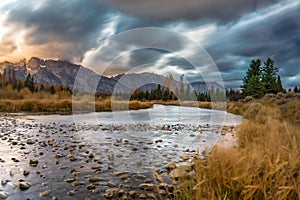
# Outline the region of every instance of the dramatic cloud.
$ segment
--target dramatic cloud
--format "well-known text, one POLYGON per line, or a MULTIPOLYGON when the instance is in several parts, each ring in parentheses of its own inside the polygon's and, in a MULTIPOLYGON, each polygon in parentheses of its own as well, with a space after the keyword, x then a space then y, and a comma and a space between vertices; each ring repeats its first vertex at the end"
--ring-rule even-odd
POLYGON ((157 0, 153 0, 149 1, 145 0, 105 0, 106 3, 115 7, 130 14, 140 17, 147 17, 153 19, 166 20, 166 21, 182 19, 195 20, 216 20, 219 22, 227 22, 238 19, 246 13, 253 12, 265 6, 273 4, 281 0, 212 0, 163 0, 165 1, 157 0))
POLYGON ((108 24, 114 19, 106 6, 96 6, 90 1, 83 2, 81 1, 67 1, 63 0, 51 1, 49 0, 40 2, 40 5, 36 5, 36 1, 32 0, 21 0, 1 9, 6 15, 4 23, 8 30, 3 36, 1 46, 11 46, 11 48, 6 48, 5 51, 8 54, 12 53, 17 50, 18 46, 20 48, 26 47, 27 50, 32 48, 37 52, 46 57, 56 57, 62 59, 67 59, 73 61, 80 61, 87 50, 93 47, 97 41, 97 37, 101 35, 101 31, 105 30, 108 24), (16 40, 16 38, 21 38, 24 40, 20 41, 16 40))
POLYGON ((172 72, 185 75, 190 81, 199 80, 202 74, 212 73, 208 76, 210 80, 216 78, 215 70, 212 70, 214 64, 209 57, 215 62, 222 76, 227 87, 238 87, 242 84, 241 80, 245 73, 251 59, 272 57, 280 68, 280 73, 285 87, 292 87, 296 84, 300 86, 300 21, 300 2, 296 0, 223 0, 167 0, 163 1, 155 0, 150 1, 142 0, 71 0, 44 0, 38 2, 34 0, 0 0, 0 62, 6 60, 13 60, 35 56, 44 58, 63 59, 81 64, 98 72, 110 75, 134 70, 139 71, 149 71, 164 74, 172 72), (139 30, 146 27, 156 27, 158 31, 132 32, 124 37, 123 32, 134 29, 139 30), (167 29, 175 33, 160 31, 158 28, 167 29), (192 60, 198 66, 192 66, 188 60, 192 60))

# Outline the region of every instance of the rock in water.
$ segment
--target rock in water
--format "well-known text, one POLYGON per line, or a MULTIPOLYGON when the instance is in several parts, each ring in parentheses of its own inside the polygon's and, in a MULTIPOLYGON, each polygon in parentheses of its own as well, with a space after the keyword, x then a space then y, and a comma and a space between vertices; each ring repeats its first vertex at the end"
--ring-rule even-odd
POLYGON ((50 192, 52 191, 48 190, 40 193, 40 197, 46 197, 50 195, 52 193, 50 192))
POLYGON ((38 165, 39 161, 37 160, 30 160, 29 163, 30 166, 35 167, 38 165))
POLYGON ((0 191, 0 199, 6 199, 8 196, 9 195, 5 192, 0 191))
POLYGON ((165 167, 166 169, 171 170, 172 170, 176 168, 176 164, 173 162, 168 163, 165 167))
POLYGON ((144 184, 140 184, 139 187, 144 190, 149 191, 155 190, 153 189, 155 188, 154 184, 147 183, 149 184, 145 183, 144 184))
POLYGON ((188 177, 188 174, 185 170, 177 168, 173 170, 172 170, 169 175, 170 178, 173 179, 184 178, 188 177))
POLYGON ((29 183, 25 182, 21 182, 19 183, 19 187, 21 190, 25 190, 29 189, 30 185, 29 183))

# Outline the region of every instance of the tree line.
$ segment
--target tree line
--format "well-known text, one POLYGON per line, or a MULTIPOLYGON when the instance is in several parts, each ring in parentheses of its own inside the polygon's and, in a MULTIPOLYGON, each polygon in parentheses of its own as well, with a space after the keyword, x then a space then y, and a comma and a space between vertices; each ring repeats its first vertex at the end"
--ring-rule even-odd
POLYGON ((268 93, 272 93, 276 94, 279 92, 284 92, 284 89, 282 85, 281 78, 277 73, 279 72, 279 67, 275 66, 274 61, 273 59, 269 58, 268 57, 262 66, 262 62, 260 59, 252 60, 244 78, 243 79, 242 91, 243 97, 248 96, 252 96, 256 98, 260 98, 264 96, 264 95, 268 93))
POLYGON ((26 77, 25 80, 19 79, 16 78, 15 74, 14 69, 8 68, 2 73, 0 73, 0 87, 1 93, 0 97, 4 98, 6 96, 10 96, 8 97, 14 98, 13 96, 17 97, 19 93, 32 93, 32 94, 40 92, 44 92, 52 94, 55 94, 62 91, 65 92, 72 94, 72 90, 67 87, 65 87, 62 85, 53 85, 37 83, 34 81, 34 77, 29 73, 26 77), (14 95, 8 93, 15 93, 14 95), (6 93, 8 95, 3 95, 6 93))

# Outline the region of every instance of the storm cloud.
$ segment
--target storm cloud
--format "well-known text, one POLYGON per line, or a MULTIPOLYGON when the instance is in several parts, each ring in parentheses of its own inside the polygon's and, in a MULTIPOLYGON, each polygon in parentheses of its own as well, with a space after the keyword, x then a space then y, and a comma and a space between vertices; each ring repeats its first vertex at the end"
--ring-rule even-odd
POLYGON ((149 1, 145 0, 105 0, 106 3, 115 7, 130 14, 140 17, 144 17, 151 18, 168 21, 172 20, 185 19, 194 21, 195 20, 215 20, 222 23, 227 22, 238 19, 246 13, 253 12, 265 6, 273 4, 281 0, 248 0, 244 1, 238 0, 173 0, 153 0, 149 1))
MULTIPOLYGON (((34 0, 6 0, 0 3, 0 61, 25 58, 36 56, 43 58, 62 59, 84 65, 100 73, 104 72, 110 75, 123 72, 131 71, 135 68, 140 71, 150 71, 158 73, 168 73, 173 71, 186 74, 188 80, 197 81, 200 76, 194 68, 201 70, 200 66, 192 66, 185 58, 191 58, 195 60, 210 56, 216 65, 224 80, 226 87, 240 87, 242 78, 251 60, 258 58, 264 60, 268 57, 272 57, 280 68, 280 73, 285 87, 292 87, 296 84, 300 85, 300 21, 300 2, 296 0, 206 0, 202 1, 194 0, 167 0, 163 1, 155 0, 150 1, 142 0, 99 0, 59 0, 55 1, 45 0, 38 3, 34 0), (163 31, 153 32, 146 32, 119 37, 123 32, 146 27, 167 29, 183 36, 178 38, 173 35, 163 31), (188 38, 199 44, 200 49, 195 49, 188 44, 188 38), (163 48, 150 48, 154 46, 159 46, 163 48), (165 49, 172 49, 172 51, 165 51, 165 49)), ((210 64, 197 62, 204 70, 208 71, 210 64)))

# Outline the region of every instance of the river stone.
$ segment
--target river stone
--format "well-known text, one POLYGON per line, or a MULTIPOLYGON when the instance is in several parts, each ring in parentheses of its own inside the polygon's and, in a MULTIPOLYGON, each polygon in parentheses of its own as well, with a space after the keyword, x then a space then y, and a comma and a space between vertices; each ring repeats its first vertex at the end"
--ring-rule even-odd
POLYGON ((107 186, 110 187, 116 187, 117 185, 111 182, 107 182, 107 186))
POLYGON ((26 143, 30 145, 35 143, 36 142, 31 139, 27 139, 26 143))
POLYGON ((28 176, 30 173, 30 171, 24 170, 23 173, 24 176, 28 176))
POLYGON ((56 153, 55 158, 60 158, 64 156, 61 154, 57 154, 56 153))
POLYGON ((128 174, 128 171, 116 171, 118 172, 114 172, 115 177, 116 176, 120 176, 123 175, 128 174))
POLYGON ((180 156, 180 160, 181 158, 184 162, 185 161, 189 160, 189 156, 180 156))
POLYGON ((76 193, 75 192, 74 190, 70 190, 68 193, 69 196, 72 196, 76 193))
POLYGON ((6 192, 0 191, 0 199, 5 199, 9 196, 8 195, 6 192))
POLYGON ((30 159, 29 164, 30 166, 35 167, 38 165, 39 161, 37 160, 33 160, 35 159, 31 160, 30 159))
POLYGON ((78 159, 73 156, 70 156, 69 159, 71 161, 76 161, 78 159))
POLYGON ((147 178, 143 175, 139 173, 138 173, 134 176, 138 179, 144 179, 147 178))
POLYGON ((96 188, 97 187, 93 184, 91 184, 86 187, 88 190, 92 190, 96 188))
POLYGON ((86 184, 83 182, 74 181, 72 184, 73 186, 77 186, 84 185, 86 184))
POLYGON ((173 179, 184 178, 188 177, 188 173, 184 170, 177 168, 173 170, 172 170, 169 175, 171 179, 172 178, 173 179))
POLYGON ((40 197, 46 197, 50 195, 52 193, 50 192, 52 191, 48 190, 40 193, 40 197))
POLYGON ((169 162, 166 166, 165 164, 165 168, 169 170, 172 170, 176 168, 176 164, 173 162, 169 162))
POLYGON ((70 183, 75 181, 76 179, 73 177, 66 179, 65 182, 70 183))
POLYGON ((100 194, 102 192, 98 189, 91 190, 91 192, 95 194, 100 194))
POLYGON ((102 167, 99 165, 94 165, 90 167, 92 168, 90 169, 95 170, 101 170, 102 167))
POLYGON ((19 187, 21 190, 25 190, 29 189, 30 185, 29 183, 25 182, 21 182, 19 183, 19 187))
POLYGON ((88 178, 88 181, 91 182, 96 182, 100 181, 100 179, 95 177, 92 177, 88 178))
POLYGON ((146 199, 148 197, 144 194, 142 192, 139 196, 140 199, 146 199))
POLYGON ((9 181, 10 180, 1 180, 1 185, 6 185, 9 181))
POLYGON ((140 188, 147 191, 151 191, 154 190, 155 187, 154 184, 146 183, 142 183, 144 184, 140 184, 139 187, 140 188))
POLYGON ((109 188, 111 189, 107 189, 105 195, 103 195, 107 198, 112 198, 116 195, 117 195, 119 190, 117 189, 119 188, 109 188))
POLYGON ((136 191, 132 191, 134 190, 128 192, 130 193, 127 193, 131 196, 135 196, 136 195, 136 191))

